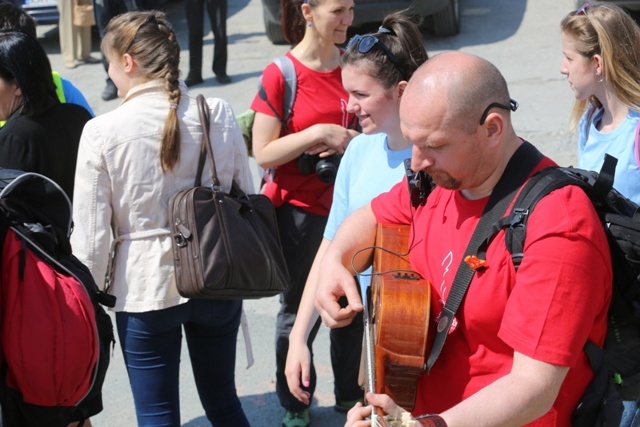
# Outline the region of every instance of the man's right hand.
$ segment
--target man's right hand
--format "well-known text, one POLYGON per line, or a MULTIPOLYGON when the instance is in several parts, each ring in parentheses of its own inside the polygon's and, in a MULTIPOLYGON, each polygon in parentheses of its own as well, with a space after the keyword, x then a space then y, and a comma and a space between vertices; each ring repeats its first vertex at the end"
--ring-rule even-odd
POLYGON ((363 271, 370 265, 376 233, 377 222, 370 205, 367 204, 349 215, 342 223, 322 258, 318 272, 318 282, 315 303, 315 307, 326 325, 331 328, 336 328, 348 325, 363 307, 358 288, 353 276, 357 271, 363 271), (341 297, 346 297, 348 303, 346 307, 341 307, 339 301, 341 297))
POLYGON ((321 273, 317 289, 315 305, 326 326, 333 328, 337 328, 346 326, 351 323, 356 314, 363 310, 362 301, 352 272, 348 271, 342 264, 336 260, 332 260, 324 257, 320 271, 327 273, 321 273), (337 300, 344 296, 347 298, 348 304, 346 307, 341 307, 337 300))

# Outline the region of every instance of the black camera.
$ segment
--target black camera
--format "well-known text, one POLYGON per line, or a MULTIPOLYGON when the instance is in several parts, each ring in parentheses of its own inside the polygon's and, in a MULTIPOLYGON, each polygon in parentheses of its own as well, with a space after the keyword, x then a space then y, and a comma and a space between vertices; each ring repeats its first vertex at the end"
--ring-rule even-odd
POLYGON ((314 170, 321 182, 330 183, 335 181, 340 161, 342 156, 336 153, 324 158, 320 158, 319 155, 314 155, 302 154, 298 159, 297 164, 302 174, 308 175, 314 172, 314 170))

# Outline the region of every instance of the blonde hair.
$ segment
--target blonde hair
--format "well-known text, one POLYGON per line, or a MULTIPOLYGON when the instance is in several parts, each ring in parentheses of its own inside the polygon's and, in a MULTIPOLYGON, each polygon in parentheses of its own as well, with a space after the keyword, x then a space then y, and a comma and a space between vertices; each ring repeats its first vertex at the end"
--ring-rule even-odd
MULTIPOLYGON (((574 39, 576 51, 587 58, 591 58, 595 55, 601 55, 603 62, 603 79, 611 85, 617 97, 630 109, 638 110, 640 102, 640 29, 634 20, 623 10, 618 6, 607 4, 589 6, 577 13, 572 11, 561 22, 561 31, 574 39)), ((602 106, 602 102, 593 95, 587 100, 576 100, 571 115, 571 123, 572 129, 576 127, 585 111, 593 104, 597 109, 602 106)))
POLYGON ((160 152, 160 159, 163 172, 170 170, 179 162, 180 152, 180 133, 177 109, 181 96, 179 85, 179 72, 180 48, 176 36, 163 12, 155 11, 137 11, 123 14, 111 19, 105 30, 105 35, 101 43, 101 49, 107 56, 112 55, 122 56, 128 54, 135 58, 136 64, 148 80, 164 78, 169 104, 169 112, 163 127, 160 152))

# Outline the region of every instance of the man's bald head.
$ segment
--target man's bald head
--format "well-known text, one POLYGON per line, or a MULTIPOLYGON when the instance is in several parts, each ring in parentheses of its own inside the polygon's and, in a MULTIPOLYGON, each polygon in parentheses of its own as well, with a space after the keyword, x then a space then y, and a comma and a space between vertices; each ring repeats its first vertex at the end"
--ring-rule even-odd
MULTIPOLYGON (((402 97, 402 103, 406 104, 405 113, 409 114, 430 115, 430 108, 435 104, 430 100, 441 99, 447 107, 446 116, 448 125, 464 129, 472 132, 476 129, 483 111, 490 104, 496 102, 509 106, 510 98, 505 79, 496 67, 484 59, 470 54, 459 52, 448 52, 434 56, 423 64, 413 75, 402 97)), ((401 107, 401 117, 403 112, 401 107)))

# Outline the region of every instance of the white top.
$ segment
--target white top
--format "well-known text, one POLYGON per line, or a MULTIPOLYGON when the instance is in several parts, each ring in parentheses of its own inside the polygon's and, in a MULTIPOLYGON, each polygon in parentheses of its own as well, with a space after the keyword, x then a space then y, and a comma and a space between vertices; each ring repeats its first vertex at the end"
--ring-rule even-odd
MULTIPOLYGON (((74 254, 89 267, 98 285, 103 289, 112 235, 124 239, 118 244, 113 283, 109 292, 118 298, 114 311, 142 312, 167 308, 188 301, 179 295, 176 287, 169 224, 168 202, 173 194, 193 186, 201 144, 201 128, 196 100, 188 96, 187 89, 181 82, 182 95, 177 111, 180 121, 181 141, 180 162, 168 173, 162 173, 159 154, 162 129, 169 110, 169 102, 161 79, 134 87, 117 109, 90 120, 85 126, 80 143, 75 180, 74 220, 75 228, 71 238, 74 254)), ((254 193, 253 182, 243 138, 231 108, 225 101, 218 99, 207 99, 211 112, 211 142, 219 179, 224 191, 229 191, 233 178, 246 193, 254 193)), ((208 161, 202 179, 202 185, 210 184, 208 161)))

